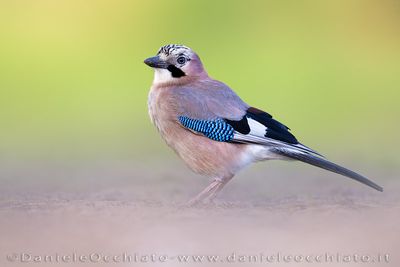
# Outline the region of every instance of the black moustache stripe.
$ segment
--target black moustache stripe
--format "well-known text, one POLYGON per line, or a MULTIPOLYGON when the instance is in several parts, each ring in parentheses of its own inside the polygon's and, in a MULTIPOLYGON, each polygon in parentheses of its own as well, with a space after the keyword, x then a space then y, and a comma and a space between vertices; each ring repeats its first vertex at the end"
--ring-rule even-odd
POLYGON ((178 78, 182 77, 186 75, 182 70, 173 65, 169 65, 167 68, 167 70, 171 72, 172 77, 177 78, 178 78))

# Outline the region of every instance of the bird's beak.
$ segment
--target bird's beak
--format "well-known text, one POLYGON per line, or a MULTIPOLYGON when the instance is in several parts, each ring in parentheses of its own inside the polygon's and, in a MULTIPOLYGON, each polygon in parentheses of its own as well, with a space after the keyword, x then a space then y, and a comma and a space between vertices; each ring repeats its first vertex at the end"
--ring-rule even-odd
POLYGON ((153 68, 164 68, 164 69, 168 67, 168 64, 164 61, 158 56, 153 56, 155 57, 151 57, 144 60, 144 63, 149 66, 153 68))

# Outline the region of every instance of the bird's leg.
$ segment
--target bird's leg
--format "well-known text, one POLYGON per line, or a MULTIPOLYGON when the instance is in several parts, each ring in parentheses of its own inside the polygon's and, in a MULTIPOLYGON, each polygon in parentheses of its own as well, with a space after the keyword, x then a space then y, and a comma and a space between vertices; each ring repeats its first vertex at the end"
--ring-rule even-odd
POLYGON ((189 205, 187 206, 193 206, 204 200, 207 196, 213 190, 221 183, 219 180, 216 179, 202 191, 196 196, 190 200, 187 204, 189 205))
POLYGON ((204 200, 207 202, 211 202, 212 201, 216 198, 218 194, 223 188, 233 177, 234 176, 228 176, 221 179, 215 179, 220 181, 210 193, 204 200))
POLYGON ((207 200, 207 202, 212 201, 222 189, 224 186, 233 176, 228 176, 228 177, 220 179, 221 178, 217 178, 201 192, 195 197, 188 202, 188 205, 191 206, 195 205, 202 201, 207 200))

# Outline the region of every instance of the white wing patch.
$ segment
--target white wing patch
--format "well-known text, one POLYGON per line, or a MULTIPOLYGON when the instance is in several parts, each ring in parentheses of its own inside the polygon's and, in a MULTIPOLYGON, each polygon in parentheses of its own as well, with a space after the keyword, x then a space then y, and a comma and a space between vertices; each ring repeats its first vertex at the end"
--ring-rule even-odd
POLYGON ((266 132, 267 128, 267 127, 255 120, 251 118, 247 117, 248 124, 250 128, 250 132, 249 135, 251 135, 261 137, 265 137, 266 132))
POLYGON ((251 118, 247 117, 248 124, 250 128, 250 132, 247 134, 242 134, 236 131, 235 130, 234 136, 234 140, 238 142, 245 143, 250 143, 262 145, 269 147, 282 147, 304 153, 312 153, 317 155, 323 157, 322 155, 315 151, 299 143, 296 144, 286 143, 282 141, 271 138, 265 136, 267 131, 268 131, 268 127, 251 118))

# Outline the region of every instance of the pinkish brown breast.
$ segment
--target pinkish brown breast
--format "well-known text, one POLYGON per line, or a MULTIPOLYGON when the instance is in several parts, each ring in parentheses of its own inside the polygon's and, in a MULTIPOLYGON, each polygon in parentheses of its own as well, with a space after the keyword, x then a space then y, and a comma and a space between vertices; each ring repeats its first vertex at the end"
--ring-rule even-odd
POLYGON ((214 141, 202 135, 196 134, 185 128, 179 123, 177 109, 178 104, 170 90, 166 88, 153 86, 149 93, 148 102, 148 107, 150 116, 153 123, 156 126, 162 137, 166 142, 183 160, 194 172, 211 177, 225 177, 233 175, 242 167, 242 157, 247 145, 214 141))

